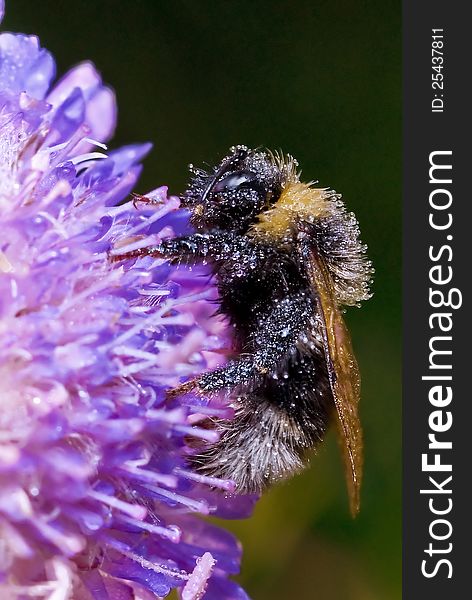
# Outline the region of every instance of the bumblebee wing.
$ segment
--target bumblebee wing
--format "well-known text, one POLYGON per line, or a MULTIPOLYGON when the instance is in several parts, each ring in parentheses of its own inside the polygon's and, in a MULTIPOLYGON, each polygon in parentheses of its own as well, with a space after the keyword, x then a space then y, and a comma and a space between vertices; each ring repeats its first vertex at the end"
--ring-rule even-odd
POLYGON ((321 326, 321 330, 328 375, 338 419, 338 436, 343 450, 344 466, 350 502, 351 513, 356 516, 360 505, 360 491, 363 463, 363 450, 362 431, 358 411, 358 406, 360 395, 360 377, 357 362, 353 353, 350 335, 336 301, 332 279, 322 258, 315 248, 311 248, 305 253, 304 260, 307 265, 310 282, 316 299, 321 326))

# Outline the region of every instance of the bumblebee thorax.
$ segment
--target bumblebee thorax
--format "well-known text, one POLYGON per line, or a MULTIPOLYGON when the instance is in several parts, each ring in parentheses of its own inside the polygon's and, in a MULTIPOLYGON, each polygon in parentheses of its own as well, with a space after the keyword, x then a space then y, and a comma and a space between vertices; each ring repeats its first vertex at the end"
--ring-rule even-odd
POLYGON ((309 184, 296 181, 290 181, 285 186, 277 202, 270 208, 260 213, 251 229, 252 235, 275 239, 276 241, 290 240, 299 233, 299 223, 313 223, 331 214, 333 209, 333 192, 327 189, 315 188, 309 184))

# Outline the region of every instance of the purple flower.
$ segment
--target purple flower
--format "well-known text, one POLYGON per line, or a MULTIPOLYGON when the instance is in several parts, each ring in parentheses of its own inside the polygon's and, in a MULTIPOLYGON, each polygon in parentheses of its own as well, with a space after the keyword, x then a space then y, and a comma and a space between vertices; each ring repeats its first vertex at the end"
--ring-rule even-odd
POLYGON ((172 588, 179 588, 182 599, 242 599, 248 596, 227 577, 239 571, 241 547, 231 534, 199 518, 198 514, 237 518, 249 515, 254 498, 231 496, 233 482, 210 479, 190 471, 185 462, 188 434, 212 441, 216 434, 198 423, 209 416, 229 416, 223 403, 187 397, 186 404, 165 402, 166 389, 221 362, 228 344, 225 322, 213 315, 215 289, 205 268, 179 268, 149 257, 119 267, 109 261, 111 248, 130 249, 153 243, 187 229, 187 215, 163 186, 150 194, 155 205, 118 204, 131 192, 141 170, 139 163, 151 146, 133 145, 108 153, 104 144, 114 131, 116 114, 114 93, 104 85, 92 64, 83 62, 50 89, 56 68, 52 56, 39 46, 37 37, 3 33, 0 38, 0 598, 47 598, 51 600, 152 599, 166 596, 172 588))

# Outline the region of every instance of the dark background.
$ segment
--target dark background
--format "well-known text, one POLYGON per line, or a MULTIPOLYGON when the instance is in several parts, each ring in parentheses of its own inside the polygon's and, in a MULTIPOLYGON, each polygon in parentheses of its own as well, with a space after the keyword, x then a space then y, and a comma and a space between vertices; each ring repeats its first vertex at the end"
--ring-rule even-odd
POLYGON ((365 432, 366 458, 361 515, 351 521, 338 449, 333 433, 305 473, 268 493, 259 503, 252 519, 230 525, 245 545, 241 582, 255 600, 290 598, 332 600, 388 600, 401 597, 401 556, 400 243, 401 201, 400 156, 400 4, 392 1, 283 1, 133 0, 92 0, 80 2, 9 0, 3 29, 39 34, 42 44, 54 53, 60 74, 80 60, 92 59, 118 94, 119 123, 112 147, 135 141, 152 141, 155 149, 146 161, 138 192, 165 184, 176 194, 186 185, 188 163, 215 162, 234 144, 262 145, 292 153, 300 162, 305 180, 315 179, 342 192, 349 209, 356 212, 376 270, 373 298, 361 310, 349 309, 347 316, 363 377, 362 416, 365 432))

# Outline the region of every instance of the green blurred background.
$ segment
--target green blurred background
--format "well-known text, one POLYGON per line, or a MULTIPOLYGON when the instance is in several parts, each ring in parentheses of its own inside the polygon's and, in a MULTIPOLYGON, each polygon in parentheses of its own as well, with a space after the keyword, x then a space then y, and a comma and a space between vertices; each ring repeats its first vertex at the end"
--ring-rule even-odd
POLYGON ((266 494, 250 520, 229 524, 245 545, 241 582, 254 600, 304 599, 337 600, 388 600, 401 597, 401 441, 400 350, 400 62, 400 3, 391 1, 321 1, 95 0, 68 2, 57 0, 9 0, 3 29, 36 33, 56 57, 60 73, 83 59, 92 59, 116 90, 120 109, 119 125, 112 145, 149 140, 155 143, 137 190, 142 191, 167 183, 172 193, 180 193, 187 179, 187 163, 216 162, 231 144, 262 145, 292 153, 299 160, 306 180, 314 179, 343 193, 349 209, 356 212, 376 270, 374 297, 361 310, 351 309, 347 315, 363 377, 362 416, 365 432, 366 459, 361 514, 355 521, 350 519, 339 453, 333 433, 305 473, 266 494))

